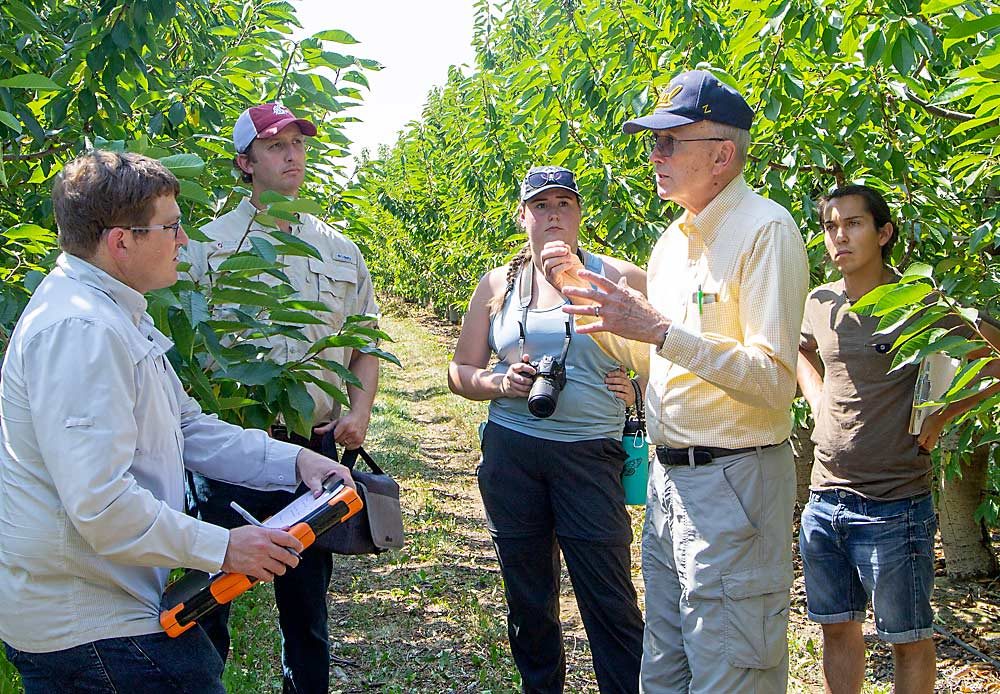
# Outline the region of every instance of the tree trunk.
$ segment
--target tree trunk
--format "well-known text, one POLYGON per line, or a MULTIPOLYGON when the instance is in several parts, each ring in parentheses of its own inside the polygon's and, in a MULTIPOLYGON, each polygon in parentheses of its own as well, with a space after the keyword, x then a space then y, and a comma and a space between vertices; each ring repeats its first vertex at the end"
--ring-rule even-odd
POLYGON ((962 466, 959 475, 948 476, 942 475, 938 508, 940 529, 948 577, 963 579, 995 576, 998 571, 997 557, 991 544, 988 530, 984 522, 974 520, 975 512, 982 500, 982 491, 985 487, 990 454, 989 446, 980 446, 973 451, 970 462, 962 466))
POLYGON ((800 509, 807 503, 809 495, 809 486, 813 461, 814 444, 811 440, 812 429, 800 428, 796 427, 792 432, 791 440, 795 456, 796 478, 796 502, 800 509))

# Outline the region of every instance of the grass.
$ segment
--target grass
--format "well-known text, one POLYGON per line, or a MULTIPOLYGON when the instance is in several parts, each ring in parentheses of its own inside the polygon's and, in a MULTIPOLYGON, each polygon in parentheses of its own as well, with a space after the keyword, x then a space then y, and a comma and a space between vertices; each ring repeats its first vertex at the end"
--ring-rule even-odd
MULTIPOLYGON (((485 418, 486 406, 452 396, 445 385, 445 368, 454 345, 454 330, 425 319, 402 317, 400 308, 388 311, 383 327, 398 340, 390 347, 406 368, 384 367, 367 448, 401 484, 406 542, 404 549, 374 557, 336 557, 329 599, 331 643, 336 662, 331 669, 331 693, 505 694, 519 691, 520 682, 507 645, 503 586, 485 524, 474 474, 478 459, 477 424, 485 418)), ((233 606, 231 655, 223 678, 228 691, 234 694, 281 692, 280 648, 272 586, 263 585, 240 597, 233 606)), ((800 575, 794 589, 789 641, 790 675, 789 692, 822 692, 820 635, 818 628, 805 622, 800 575)), ((585 633, 564 571, 562 606, 567 667, 567 692, 589 694, 597 693, 585 633)), ((892 690, 885 646, 869 643, 872 663, 864 694, 887 694, 892 690)), ((988 691, 979 687, 968 688, 968 675, 940 676, 938 692, 988 691)), ((0 694, 21 692, 12 668, 0 656, 0 694)), ((644 605, 638 540, 633 542, 633 577, 644 605)), ((630 508, 636 539, 641 531, 642 509, 630 508)), ((951 673, 969 671, 957 659, 951 673)))

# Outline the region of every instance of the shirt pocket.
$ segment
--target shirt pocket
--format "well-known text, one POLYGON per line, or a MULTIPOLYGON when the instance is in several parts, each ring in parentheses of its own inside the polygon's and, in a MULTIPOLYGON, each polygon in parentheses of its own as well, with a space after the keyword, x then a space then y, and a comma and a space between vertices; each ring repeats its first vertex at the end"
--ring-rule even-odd
POLYGON ((316 290, 316 298, 325 304, 331 312, 329 323, 340 325, 354 304, 353 300, 357 293, 358 269, 354 264, 340 261, 321 260, 309 257, 308 262, 311 283, 316 290))

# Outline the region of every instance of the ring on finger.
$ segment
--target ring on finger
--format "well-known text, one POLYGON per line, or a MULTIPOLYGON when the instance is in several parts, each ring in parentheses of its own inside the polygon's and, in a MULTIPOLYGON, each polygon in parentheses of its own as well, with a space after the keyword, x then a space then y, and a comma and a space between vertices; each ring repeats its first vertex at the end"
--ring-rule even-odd
POLYGON ((594 308, 594 315, 595 317, 599 317, 600 311, 600 307, 601 306, 597 305, 594 308))

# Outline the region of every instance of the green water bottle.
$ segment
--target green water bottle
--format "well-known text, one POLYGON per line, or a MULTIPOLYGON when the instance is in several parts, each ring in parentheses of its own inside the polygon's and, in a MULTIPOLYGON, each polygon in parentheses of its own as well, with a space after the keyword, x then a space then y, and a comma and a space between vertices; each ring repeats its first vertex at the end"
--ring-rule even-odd
POLYGON ((637 382, 633 379, 632 384, 636 394, 635 409, 635 416, 626 417, 622 443, 627 455, 622 474, 622 481, 625 493, 625 504, 645 506, 647 488, 649 457, 649 449, 646 437, 643 402, 637 382))

